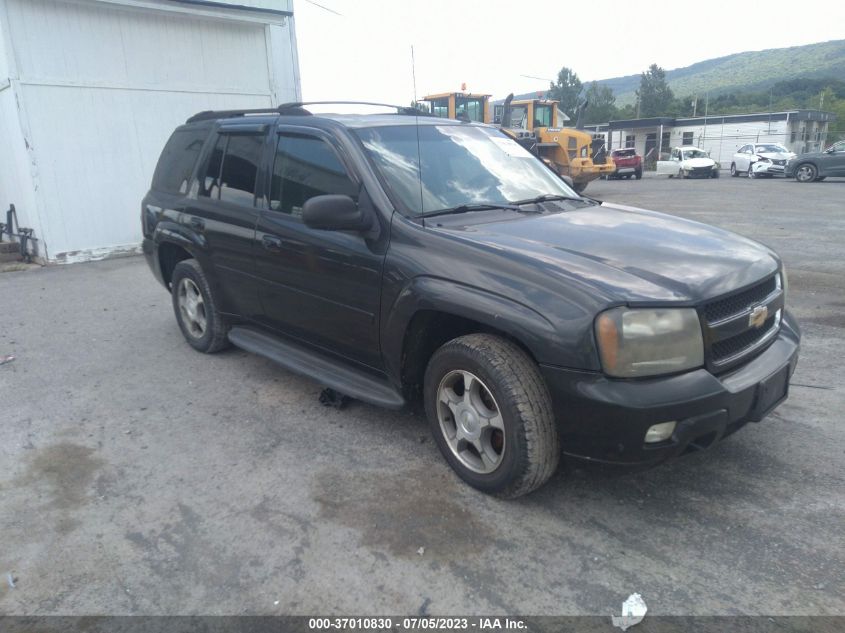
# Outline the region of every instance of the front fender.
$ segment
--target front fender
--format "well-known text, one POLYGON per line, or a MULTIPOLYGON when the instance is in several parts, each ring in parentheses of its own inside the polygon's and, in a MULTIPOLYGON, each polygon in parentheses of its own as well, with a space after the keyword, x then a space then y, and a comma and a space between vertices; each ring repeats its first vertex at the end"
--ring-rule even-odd
POLYGON ((421 311, 436 311, 472 320, 508 334, 526 346, 538 362, 552 363, 552 359, 560 356, 556 352, 557 337, 553 324, 537 311, 504 296, 442 278, 422 276, 413 279, 404 286, 387 312, 384 324, 382 343, 384 359, 389 376, 400 377, 405 333, 414 315, 421 311))

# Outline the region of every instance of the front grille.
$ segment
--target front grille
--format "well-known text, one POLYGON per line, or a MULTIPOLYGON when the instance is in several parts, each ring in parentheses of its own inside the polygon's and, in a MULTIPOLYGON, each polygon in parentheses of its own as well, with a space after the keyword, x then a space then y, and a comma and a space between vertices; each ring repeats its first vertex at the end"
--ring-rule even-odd
POLYGON ((782 166, 786 164, 786 160, 774 160, 772 161, 774 165, 782 166))
POLYGON ((701 309, 705 334, 707 366, 713 372, 718 374, 740 364, 766 349, 775 339, 780 326, 784 301, 783 293, 779 288, 775 274, 751 287, 733 294, 710 302, 701 309), (769 314, 760 327, 754 327, 749 320, 753 309, 761 306, 765 306, 769 314))
POLYGON ((737 294, 718 300, 706 305, 704 309, 705 318, 710 325, 743 312, 760 303, 774 292, 776 288, 776 278, 773 276, 761 283, 737 294))
POLYGON ((745 350, 752 347, 767 335, 775 324, 777 316, 773 315, 765 321, 762 327, 753 329, 747 330, 740 334, 724 340, 717 342, 712 345, 711 352, 713 361, 717 363, 723 360, 730 358, 739 354, 745 350))

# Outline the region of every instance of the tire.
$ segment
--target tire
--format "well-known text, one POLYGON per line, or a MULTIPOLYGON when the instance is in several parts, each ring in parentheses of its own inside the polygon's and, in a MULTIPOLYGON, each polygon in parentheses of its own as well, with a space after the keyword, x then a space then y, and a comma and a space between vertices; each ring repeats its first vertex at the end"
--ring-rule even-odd
POLYGON ((794 173, 796 181, 803 183, 807 183, 815 181, 818 176, 818 169, 811 163, 804 163, 797 166, 794 173))
POLYGON ((738 177, 739 173, 734 162, 732 162, 730 168, 730 175, 733 177, 738 177))
POLYGON ((642 177, 642 170, 637 170, 635 173, 635 179, 640 180, 642 177))
POLYGON ((716 179, 718 179, 720 176, 720 172, 718 169, 714 169, 711 174, 711 178, 716 179))
POLYGON ((750 179, 754 179, 755 177, 753 170, 753 162, 751 165, 750 163, 747 172, 747 177, 750 179))
POLYGON ((195 349, 204 353, 214 353, 229 346, 227 335, 229 327, 227 322, 219 312, 216 301, 206 277, 199 263, 194 259, 180 261, 174 268, 171 283, 172 302, 177 322, 187 342, 195 349))
POLYGON ((627 179, 631 179, 632 178, 632 174, 626 174, 625 178, 627 179))
POLYGON ((426 370, 423 390, 426 414, 436 443, 452 469, 468 484, 483 492, 507 499, 523 496, 541 486, 554 474, 560 460, 560 446, 549 393, 536 364, 515 344, 500 337, 486 334, 471 334, 448 341, 434 353, 426 370), (465 387, 468 383, 470 388, 468 397, 465 387), (497 424, 484 422, 498 419, 497 424))
POLYGON ((682 179, 686 178, 686 175, 683 169, 679 169, 678 175, 676 176, 680 179, 682 179))

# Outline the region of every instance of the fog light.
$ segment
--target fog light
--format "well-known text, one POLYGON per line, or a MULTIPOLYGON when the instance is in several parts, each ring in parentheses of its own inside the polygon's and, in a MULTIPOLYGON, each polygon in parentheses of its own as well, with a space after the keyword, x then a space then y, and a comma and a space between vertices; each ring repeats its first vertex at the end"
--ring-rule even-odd
POLYGON ((676 425, 676 421, 671 421, 669 422, 660 423, 650 427, 645 434, 645 443, 654 443, 663 441, 670 438, 675 429, 676 425))

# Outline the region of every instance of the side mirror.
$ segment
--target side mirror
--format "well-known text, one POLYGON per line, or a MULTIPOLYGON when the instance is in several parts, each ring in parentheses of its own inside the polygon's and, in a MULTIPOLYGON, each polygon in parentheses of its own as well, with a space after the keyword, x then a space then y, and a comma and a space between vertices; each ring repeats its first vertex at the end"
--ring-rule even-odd
POLYGON ((306 226, 315 229, 341 231, 366 231, 371 228, 372 218, 361 209, 351 197, 344 195, 320 195, 308 199, 303 206, 303 220, 306 226))
POLYGON ((832 154, 836 152, 836 150, 835 146, 831 146, 825 150, 825 153, 832 154))

